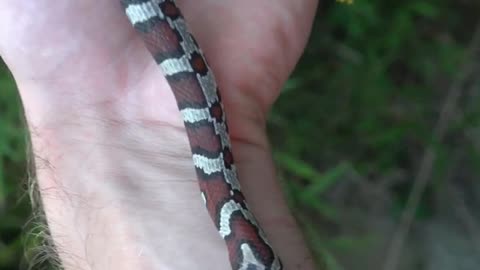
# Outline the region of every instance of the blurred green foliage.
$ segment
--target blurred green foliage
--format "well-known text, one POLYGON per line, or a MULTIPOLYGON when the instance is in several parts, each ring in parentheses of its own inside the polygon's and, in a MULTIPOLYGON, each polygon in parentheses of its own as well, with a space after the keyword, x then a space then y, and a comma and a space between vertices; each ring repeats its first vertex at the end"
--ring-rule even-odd
MULTIPOLYGON (((471 60, 464 57, 480 11, 480 2, 444 0, 429 1, 413 0, 396 1, 356 0, 354 4, 346 5, 328 1, 322 1, 311 39, 304 56, 285 88, 270 117, 269 127, 276 158, 290 203, 301 223, 314 250, 329 270, 344 269, 331 251, 366 247, 371 239, 337 235, 326 237, 331 232, 318 225, 326 223, 334 227, 339 221, 339 211, 329 201, 328 192, 354 170, 360 176, 374 183, 401 171, 404 178, 409 180, 389 187, 395 203, 390 214, 396 218, 403 209, 425 147, 433 144, 439 156, 434 172, 439 175, 451 159, 451 153, 459 144, 454 135, 478 124, 478 109, 469 110, 452 125, 451 138, 444 142, 432 142, 432 129, 435 124, 444 98, 461 64, 471 60)), ((4 66, 0 66, 0 270, 18 269, 23 255, 21 230, 31 212, 23 192, 26 175, 25 142, 22 112, 12 78, 4 66)), ((429 196, 441 183, 434 180, 429 186, 417 213, 417 218, 428 218, 433 212, 429 196)), ((468 156, 470 163, 479 165, 480 157, 473 149, 468 156)))
MULTIPOLYGON (((352 245, 342 245, 341 250, 368 246, 368 240, 350 238, 325 228, 337 227, 339 211, 327 201, 329 190, 354 173, 374 184, 393 177, 400 172, 403 180, 388 188, 394 203, 389 212, 396 221, 403 210, 426 146, 433 145, 437 155, 433 178, 437 179, 429 185, 417 210, 417 219, 428 219, 434 212, 432 201, 434 190, 442 185, 441 178, 452 159, 452 154, 463 138, 462 132, 478 125, 478 108, 467 111, 453 123, 447 140, 441 143, 432 141, 432 130, 437 122, 439 112, 461 65, 473 59, 466 58, 466 49, 472 37, 480 10, 480 1, 452 1, 448 0, 428 1, 409 0, 401 1, 357 0, 351 5, 322 1, 311 39, 305 53, 272 112, 269 128, 281 173, 292 206, 304 227, 313 249, 322 257, 327 269, 343 269, 328 250, 338 248, 338 239, 347 239, 352 245), (325 219, 329 225, 323 227, 325 219)), ((478 165, 478 154, 473 149, 467 157, 468 162, 478 165)))
POLYGON ((18 269, 22 259, 23 251, 22 229, 25 225, 30 214, 30 208, 23 192, 26 180, 25 129, 23 123, 23 114, 17 94, 14 82, 12 78, 4 65, 0 63, 0 269, 18 269))

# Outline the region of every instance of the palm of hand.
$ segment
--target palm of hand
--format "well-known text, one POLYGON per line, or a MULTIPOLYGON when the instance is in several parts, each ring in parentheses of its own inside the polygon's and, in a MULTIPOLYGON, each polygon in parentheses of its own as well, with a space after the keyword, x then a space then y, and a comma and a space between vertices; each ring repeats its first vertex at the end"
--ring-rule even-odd
MULTIPOLYGON (((93 89, 103 88, 113 84, 120 89, 137 83, 145 73, 146 67, 151 64, 151 59, 140 47, 139 40, 128 25, 119 5, 108 1, 65 1, 53 3, 49 1, 18 1, 7 1, 6 8, 0 12, 0 24, 10 26, 0 30, 0 51, 20 84, 24 81, 67 81, 93 89), (137 76, 124 77, 131 71, 137 76)), ((249 109, 259 114, 252 117, 262 116, 277 95, 280 87, 294 65, 304 45, 309 25, 309 20, 302 21, 297 18, 293 6, 286 1, 284 5, 278 4, 272 6, 266 1, 253 1, 231 2, 207 0, 200 5, 186 1, 180 1, 187 19, 206 54, 222 89, 227 108, 232 112, 230 117, 235 118, 249 109)))
MULTIPOLYGON (((70 1, 28 0, 0 0, 4 4, 0 11, 0 26, 9 26, 0 28, 0 54, 12 71, 20 88, 23 101, 27 108, 40 107, 40 111, 62 108, 78 108, 82 106, 106 107, 114 111, 116 115, 134 114, 137 118, 165 122, 177 126, 182 125, 176 105, 163 77, 141 41, 129 24, 120 6, 116 1, 99 0, 70 1), (45 87, 37 87, 47 85, 50 91, 45 93, 45 87), (133 108, 125 112, 125 108, 133 108)), ((217 78, 227 113, 237 164, 244 188, 252 205, 259 205, 258 213, 269 212, 278 200, 280 192, 271 188, 272 184, 264 179, 271 178, 273 167, 269 159, 268 146, 263 127, 266 113, 278 94, 281 86, 295 64, 305 44, 315 9, 316 1, 277 1, 273 6, 270 0, 227 1, 205 0, 200 4, 195 0, 178 0, 179 4, 208 60, 217 78), (277 200, 270 200, 267 196, 276 197, 277 200), (270 190, 271 194, 265 195, 265 190, 270 190), (263 199, 271 203, 262 203, 263 199)), ((277 216, 286 215, 286 208, 278 207, 277 216)), ((41 123, 33 114, 28 121, 41 123)))

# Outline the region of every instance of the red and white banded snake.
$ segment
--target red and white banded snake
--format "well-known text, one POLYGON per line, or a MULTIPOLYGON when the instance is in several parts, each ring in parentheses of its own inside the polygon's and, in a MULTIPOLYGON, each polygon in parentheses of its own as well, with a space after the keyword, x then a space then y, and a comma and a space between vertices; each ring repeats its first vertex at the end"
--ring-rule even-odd
POLYGON ((163 72, 174 94, 185 125, 192 152, 193 161, 198 177, 201 194, 207 209, 219 233, 226 243, 232 268, 236 270, 279 270, 284 268, 268 242, 266 236, 248 207, 241 191, 231 150, 231 145, 224 111, 215 78, 194 38, 188 30, 187 25, 179 9, 173 0, 120 0, 129 19, 144 41, 152 56, 163 72))

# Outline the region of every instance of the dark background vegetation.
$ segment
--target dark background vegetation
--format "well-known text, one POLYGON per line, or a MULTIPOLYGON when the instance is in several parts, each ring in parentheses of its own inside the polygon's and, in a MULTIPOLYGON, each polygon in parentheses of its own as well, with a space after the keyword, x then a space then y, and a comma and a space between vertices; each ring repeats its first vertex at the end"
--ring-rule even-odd
MULTIPOLYGON (((350 269, 466 270, 480 269, 480 184, 477 179, 480 168, 480 131, 478 127, 480 112, 480 29, 480 1, 468 0, 410 0, 398 1, 358 0, 352 5, 322 1, 309 45, 300 63, 285 88, 270 117, 269 130, 281 178, 292 209, 300 222, 310 244, 323 269, 333 270, 350 269)), ((0 66, 0 270, 18 269, 25 264, 23 228, 31 216, 26 187, 25 131, 21 109, 13 81, 6 68, 0 66)))

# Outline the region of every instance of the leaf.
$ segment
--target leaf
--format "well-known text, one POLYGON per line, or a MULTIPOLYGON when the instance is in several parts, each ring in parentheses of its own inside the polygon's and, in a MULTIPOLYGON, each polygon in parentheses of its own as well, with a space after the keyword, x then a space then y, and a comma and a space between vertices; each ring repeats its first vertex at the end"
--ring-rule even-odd
POLYGON ((350 165, 347 163, 342 163, 329 170, 324 174, 319 176, 316 180, 312 181, 312 184, 309 186, 304 195, 305 198, 312 198, 317 197, 326 191, 341 179, 341 176, 350 169, 350 165))
POLYGON ((286 153, 275 153, 275 157, 277 161, 285 170, 310 182, 314 182, 318 179, 322 178, 322 174, 320 173, 314 168, 305 162, 286 153))
POLYGON ((337 212, 335 208, 331 206, 326 202, 322 200, 320 196, 325 192, 339 180, 342 174, 343 174, 351 167, 347 163, 343 163, 329 170, 324 175, 305 162, 286 153, 277 153, 275 156, 277 161, 286 171, 303 179, 310 183, 307 187, 302 189, 298 188, 301 192, 296 192, 295 196, 304 204, 316 210, 329 219, 335 220, 337 216, 337 212))
POLYGON ((328 250, 324 248, 323 247, 320 251, 321 254, 325 262, 327 269, 328 270, 344 270, 344 269, 339 263, 332 253, 328 250))

